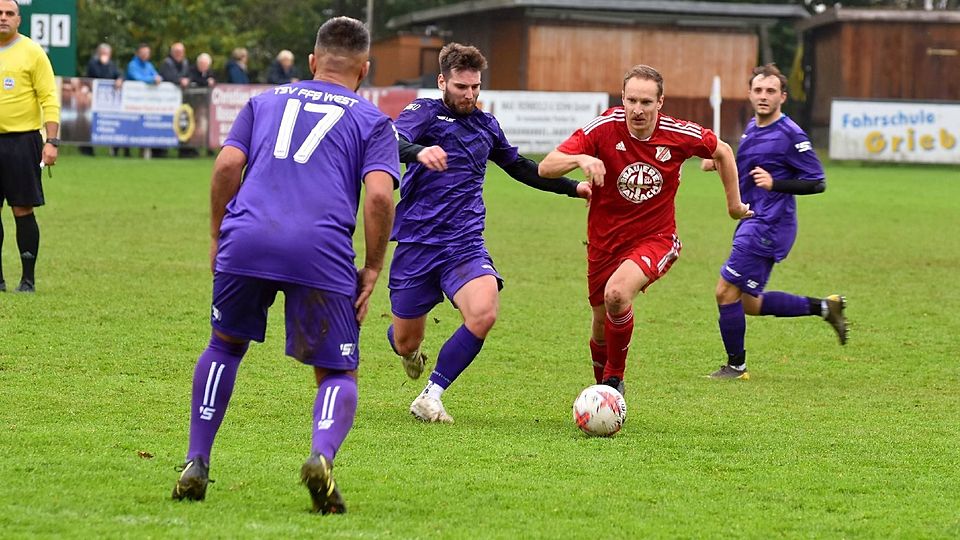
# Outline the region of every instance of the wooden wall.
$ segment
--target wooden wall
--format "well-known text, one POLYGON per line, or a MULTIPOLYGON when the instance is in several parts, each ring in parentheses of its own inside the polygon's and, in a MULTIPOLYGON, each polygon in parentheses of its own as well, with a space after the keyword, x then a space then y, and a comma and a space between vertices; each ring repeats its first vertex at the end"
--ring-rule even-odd
MULTIPOLYGON (((707 128, 713 129, 713 110, 707 99, 702 97, 692 98, 666 95, 661 113, 681 119, 695 122, 707 128)), ((724 99, 721 105, 721 139, 736 147, 745 128, 753 113, 748 99, 724 99)), ((618 98, 613 105, 621 105, 618 98)))
MULTIPOLYGON (((513 9, 467 18, 454 18, 444 21, 443 27, 450 31, 447 40, 477 46, 489 61, 489 70, 483 74, 483 90, 598 91, 610 94, 611 104, 620 104, 623 73, 636 63, 646 63, 658 69, 665 77, 665 98, 664 113, 712 127, 712 110, 708 101, 714 74, 722 78, 722 137, 729 142, 737 141, 751 115, 747 94, 749 76, 758 59, 759 39, 753 31, 729 31, 721 29, 636 27, 533 20, 524 18, 522 10, 513 9)), ((399 65, 413 60, 388 60, 399 65)), ((374 84, 384 79, 378 74, 374 84)))
POLYGON ((808 96, 810 110, 810 120, 813 125, 824 125, 829 124, 830 116, 830 103, 833 97, 843 97, 845 92, 845 74, 843 66, 843 62, 845 55, 850 53, 843 50, 842 34, 839 27, 833 26, 819 31, 815 34, 811 57, 813 78, 813 87, 808 96))
POLYGON ((843 25, 843 44, 844 60, 847 73, 847 90, 852 97, 903 98, 911 99, 956 100, 960 97, 960 25, 941 24, 889 23, 875 22, 843 25))
POLYGON ((653 66, 665 77, 665 97, 709 97, 713 75, 721 75, 723 98, 744 99, 747 93, 747 79, 758 58, 758 37, 753 33, 726 32, 721 30, 681 29, 645 27, 564 25, 555 23, 530 24, 528 32, 526 89, 558 91, 599 91, 620 95, 622 88, 622 76, 630 66, 641 63, 653 66))
POLYGON ((812 125, 822 127, 830 124, 830 101, 834 98, 902 99, 919 100, 960 100, 960 25, 943 23, 851 21, 832 24, 814 29, 807 39, 808 47, 812 47, 813 88, 811 93, 810 116, 812 125))
POLYGON ((371 44, 371 57, 373 64, 373 72, 370 80, 373 86, 391 86, 402 80, 408 80, 415 79, 426 73, 434 75, 439 72, 437 61, 437 56, 444 43, 440 37, 432 36, 400 35, 371 44))
POLYGON ((509 18, 496 25, 496 37, 490 45, 489 52, 484 55, 488 57, 489 66, 489 84, 486 88, 495 89, 513 90, 525 87, 527 65, 523 54, 525 33, 525 25, 521 18, 509 18))
POLYGON ((521 10, 499 10, 495 15, 488 14, 445 20, 443 26, 451 32, 447 41, 476 46, 488 61, 489 69, 483 74, 482 89, 511 90, 525 89, 522 82, 525 74, 525 58, 523 54, 525 24, 521 10))

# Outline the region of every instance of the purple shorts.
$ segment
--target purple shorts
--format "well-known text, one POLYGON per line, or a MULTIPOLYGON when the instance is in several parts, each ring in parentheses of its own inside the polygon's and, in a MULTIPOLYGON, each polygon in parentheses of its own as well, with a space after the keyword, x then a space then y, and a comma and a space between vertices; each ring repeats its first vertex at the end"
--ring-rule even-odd
POLYGON ((359 362, 359 328, 351 297, 302 285, 216 271, 214 278, 211 323, 216 330, 228 336, 264 342, 268 309, 274 302, 278 291, 283 291, 285 300, 286 354, 306 364, 334 370, 356 370, 359 362))
POLYGON ((391 264, 389 282, 391 305, 393 314, 402 319, 415 319, 425 315, 434 307, 443 301, 444 293, 452 302, 456 292, 468 282, 481 276, 492 275, 497 279, 498 288, 502 289, 503 281, 493 264, 491 257, 483 245, 459 246, 437 246, 414 243, 398 243, 391 264))
POLYGON ((760 296, 763 291, 772 271, 775 262, 773 258, 760 256, 734 247, 726 263, 721 267, 720 274, 723 279, 736 286, 744 293, 754 296, 760 296))

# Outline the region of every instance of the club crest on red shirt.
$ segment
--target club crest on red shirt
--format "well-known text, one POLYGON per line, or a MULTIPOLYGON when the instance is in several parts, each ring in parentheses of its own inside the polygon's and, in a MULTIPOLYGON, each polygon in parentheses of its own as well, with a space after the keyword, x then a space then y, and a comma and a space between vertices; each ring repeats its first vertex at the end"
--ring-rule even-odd
POLYGON ((660 146, 656 146, 656 159, 661 162, 665 162, 671 160, 671 153, 669 147, 660 146))

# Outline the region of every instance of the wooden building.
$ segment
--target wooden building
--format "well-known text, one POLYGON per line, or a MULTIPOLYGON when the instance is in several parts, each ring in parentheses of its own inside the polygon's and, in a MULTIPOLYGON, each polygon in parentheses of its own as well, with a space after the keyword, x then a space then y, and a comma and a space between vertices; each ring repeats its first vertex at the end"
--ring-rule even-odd
POLYGON ((401 84, 419 83, 422 79, 431 78, 434 85, 436 80, 438 56, 444 42, 440 36, 416 35, 408 33, 403 33, 378 41, 371 45, 371 53, 372 63, 370 81, 373 86, 383 87, 401 84))
POLYGON ((484 88, 503 90, 573 91, 601 91, 610 94, 612 103, 618 103, 622 87, 622 74, 632 65, 643 63, 656 67, 665 77, 665 113, 711 125, 712 111, 708 100, 714 75, 722 77, 723 134, 729 139, 740 133, 751 113, 746 97, 749 73, 761 58, 770 62, 770 48, 766 38, 769 27, 782 20, 795 20, 809 16, 802 7, 792 5, 712 3, 694 1, 556 0, 479 0, 410 13, 390 20, 388 26, 395 29, 430 28, 449 36, 449 40, 478 46, 489 60, 490 68, 484 75, 484 88))
POLYGON ((804 56, 807 78, 805 85, 807 97, 804 118, 815 141, 826 142, 832 98, 902 99, 915 100, 960 100, 960 11, 920 11, 832 8, 822 13, 800 22, 797 27, 803 34, 804 56))

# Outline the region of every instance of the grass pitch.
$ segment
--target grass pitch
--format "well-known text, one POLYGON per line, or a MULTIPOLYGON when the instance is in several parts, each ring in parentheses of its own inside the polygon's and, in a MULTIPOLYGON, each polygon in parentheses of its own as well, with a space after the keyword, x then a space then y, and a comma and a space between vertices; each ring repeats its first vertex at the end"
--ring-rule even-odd
MULTIPOLYGON (((64 157, 46 186, 49 204, 38 211, 42 235, 36 295, 0 294, 0 537, 276 537, 395 538, 798 537, 960 537, 960 399, 956 396, 960 373, 960 288, 955 286, 960 257, 956 203, 960 196, 960 175, 951 168, 828 165, 828 192, 799 199, 800 237, 790 257, 776 268, 768 289, 812 295, 846 293, 852 326, 850 343, 841 349, 830 327, 817 319, 748 318, 749 382, 713 381, 703 377, 724 361, 712 292, 735 225, 726 217, 720 180, 688 164, 677 204, 683 251, 672 271, 636 302, 637 327, 628 363, 628 421, 617 438, 585 439, 571 423, 570 404, 592 377, 587 346, 590 316, 585 297, 585 209, 582 202, 529 190, 491 166, 486 192, 488 245, 506 281, 500 318, 478 359, 444 397, 455 426, 419 425, 406 410, 423 383, 407 381, 384 339, 389 310, 384 275, 362 333, 361 397, 357 421, 337 459, 336 475, 350 512, 344 516, 309 515, 309 498, 296 476, 308 451, 314 387, 311 370, 283 356, 282 310, 274 308, 266 344, 252 346, 241 368, 231 406, 215 447, 206 503, 171 503, 170 491, 186 449, 192 366, 209 337, 208 184, 212 161, 64 157)), ((425 345, 431 357, 461 321, 448 303, 433 311, 425 345)), ((10 289, 19 281, 13 218, 4 208, 3 269, 10 289)))

